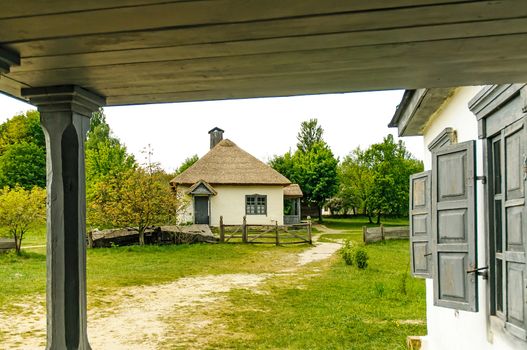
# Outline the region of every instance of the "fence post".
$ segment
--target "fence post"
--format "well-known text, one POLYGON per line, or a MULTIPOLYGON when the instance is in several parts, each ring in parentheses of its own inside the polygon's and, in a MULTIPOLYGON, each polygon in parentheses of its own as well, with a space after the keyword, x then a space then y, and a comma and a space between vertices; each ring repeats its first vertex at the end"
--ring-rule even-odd
POLYGON ((225 232, 223 220, 223 216, 220 216, 220 242, 224 243, 225 241, 225 232))
POLYGON ((309 244, 312 245, 312 223, 310 219, 308 219, 308 224, 307 228, 308 232, 308 236, 309 244))
POLYGON ((279 238, 278 221, 275 222, 275 227, 276 241, 276 245, 277 247, 280 243, 279 238))
POLYGON ((385 240, 385 237, 384 226, 382 223, 380 226, 381 236, 382 242, 386 241, 385 240))
POLYGON ((242 231, 242 241, 243 243, 247 243, 247 231, 246 216, 243 216, 242 231))
POLYGON ((363 242, 366 243, 367 243, 367 238, 366 240, 367 232, 367 226, 363 226, 363 242))

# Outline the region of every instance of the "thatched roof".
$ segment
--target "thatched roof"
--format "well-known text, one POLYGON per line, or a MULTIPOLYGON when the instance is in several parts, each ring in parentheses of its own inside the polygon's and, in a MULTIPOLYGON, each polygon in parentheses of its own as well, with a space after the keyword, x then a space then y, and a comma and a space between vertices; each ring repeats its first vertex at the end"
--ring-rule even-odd
POLYGON ((295 198, 299 198, 303 197, 303 194, 299 185, 297 184, 291 184, 288 186, 284 187, 283 192, 284 190, 284 197, 295 198))
POLYGON ((285 186, 291 184, 289 180, 269 166, 243 150, 230 140, 225 139, 220 142, 206 154, 190 167, 170 181, 173 184, 192 185, 201 180, 205 181, 209 184, 214 185, 219 184, 242 185, 280 185, 285 186))

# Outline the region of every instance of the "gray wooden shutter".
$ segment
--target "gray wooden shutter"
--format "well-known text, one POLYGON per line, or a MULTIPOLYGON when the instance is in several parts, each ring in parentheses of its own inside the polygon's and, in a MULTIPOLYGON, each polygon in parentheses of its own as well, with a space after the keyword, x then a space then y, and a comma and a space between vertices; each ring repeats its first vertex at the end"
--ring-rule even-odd
POLYGON ((417 277, 429 278, 432 277, 432 266, 431 268, 432 257, 430 244, 431 236, 431 171, 414 174, 410 178, 410 253, 412 274, 417 277))
POLYGON ((476 232, 475 163, 475 140, 444 147, 432 153, 432 251, 434 275, 434 305, 468 311, 478 311, 477 294, 477 275, 466 271, 476 268, 477 238, 476 232))
POLYGON ((527 249, 527 215, 525 203, 525 176, 527 171, 524 167, 527 161, 527 144, 525 119, 506 128, 503 133, 504 141, 504 156, 505 164, 503 168, 504 180, 504 195, 503 216, 504 221, 502 230, 506 233, 503 238, 504 243, 502 255, 503 263, 503 288, 506 292, 506 321, 505 326, 512 334, 527 341, 527 267, 526 263, 527 249))

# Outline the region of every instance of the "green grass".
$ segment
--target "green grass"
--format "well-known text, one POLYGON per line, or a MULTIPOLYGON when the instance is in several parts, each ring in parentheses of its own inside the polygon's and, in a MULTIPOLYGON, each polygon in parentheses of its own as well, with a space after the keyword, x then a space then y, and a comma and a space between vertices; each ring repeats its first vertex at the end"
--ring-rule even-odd
MULTIPOLYGON (((323 223, 327 227, 333 229, 343 230, 350 231, 358 231, 362 232, 362 226, 373 227, 377 227, 380 225, 374 224, 370 224, 367 217, 358 216, 360 217, 344 218, 324 218, 323 223)), ((408 226, 408 218, 382 218, 381 223, 385 226, 408 226)))
MULTIPOLYGON (((204 348, 219 349, 403 349, 406 336, 426 334, 425 315, 425 281, 410 277, 408 269, 409 254, 408 241, 387 241, 365 246, 369 256, 369 266, 365 271, 346 265, 338 255, 329 260, 310 264, 291 274, 279 274, 263 283, 256 291, 241 289, 225 293, 227 298, 222 307, 206 311, 205 317, 221 324, 214 336, 206 337, 209 342, 204 348)), ((88 307, 107 308, 105 297, 124 286, 151 285, 174 281, 181 277, 229 273, 273 273, 296 266, 296 254, 310 246, 304 245, 291 245, 280 247, 268 245, 216 244, 196 244, 198 245, 127 247, 89 249, 87 255, 88 307)), ((10 307, 8 301, 41 298, 45 291, 45 249, 32 249, 19 256, 12 254, 0 254, 0 310, 8 314, 19 312, 18 307, 10 307)), ((345 230, 341 233, 321 234, 321 240, 350 239, 358 245, 362 237, 362 227, 368 219, 326 219, 325 223, 329 228, 345 230)), ((43 242, 43 230, 27 236, 29 242, 43 242)), ((390 220, 386 225, 406 225, 405 220, 390 220)), ((178 344, 166 344, 168 349, 178 344)), ((197 308, 192 312, 202 312, 197 308)))
MULTIPOLYGON (((93 249, 87 250, 87 278, 89 301, 96 303, 114 290, 121 287, 165 283, 182 277, 205 274, 272 272, 279 266, 286 255, 293 255, 306 248, 307 245, 281 247, 244 245, 197 244, 195 245, 163 246, 135 246, 93 249)), ((22 297, 31 298, 36 295, 45 293, 46 262, 45 255, 31 251, 24 251, 20 257, 11 252, 0 256, 0 310, 9 306, 8 301, 22 297)), ((284 264, 288 264, 286 259, 284 264)))
MULTIPOLYGON (((325 271, 317 275, 291 282, 291 276, 273 280, 268 286, 265 294, 239 290, 229 293, 233 307, 222 316, 230 332, 243 331, 235 337, 221 339, 209 348, 261 349, 405 349, 406 336, 426 334, 425 315, 425 292, 424 281, 411 278, 408 272, 408 241, 390 241, 385 243, 373 244, 365 247, 370 257, 369 266, 365 271, 344 264, 340 257, 335 257, 331 262, 316 266, 325 271)), ((309 268, 304 273, 309 274, 309 268)))

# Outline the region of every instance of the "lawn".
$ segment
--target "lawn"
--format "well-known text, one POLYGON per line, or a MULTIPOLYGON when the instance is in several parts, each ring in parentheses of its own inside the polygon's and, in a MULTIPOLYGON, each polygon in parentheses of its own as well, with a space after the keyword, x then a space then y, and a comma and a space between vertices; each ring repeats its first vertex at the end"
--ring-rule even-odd
MULTIPOLYGON (((311 264, 305 269, 304 274, 293 279, 289 276, 274 279, 264 292, 253 293, 246 290, 238 290, 230 293, 231 302, 234 307, 223 316, 231 332, 242 330, 245 335, 223 339, 210 348, 264 349, 405 349, 406 335, 426 335, 425 312, 425 288, 423 280, 412 278, 409 273, 409 256, 408 241, 388 241, 365 246, 369 257, 369 266, 365 271, 352 266, 346 266, 339 256, 319 264, 311 264)), ((365 222, 339 219, 329 219, 324 223, 329 227, 347 230, 345 234, 323 234, 321 238, 350 238, 359 245, 362 237, 360 229, 365 222)), ((392 220, 393 225, 405 225, 405 220, 392 220)))
MULTIPOLYGON (((296 255, 309 247, 308 245, 290 245, 286 246, 229 244, 129 247, 89 249, 87 257, 88 308, 108 308, 104 297, 126 286, 151 285, 174 281, 182 277, 230 273, 275 274, 255 290, 237 289, 225 293, 226 303, 206 316, 221 326, 208 341, 206 348, 215 349, 404 349, 406 336, 426 334, 424 281, 412 278, 409 273, 408 241, 388 241, 365 246, 369 256, 369 266, 365 271, 346 265, 337 254, 330 259, 310 264, 288 273, 283 273, 296 264, 296 255)), ((18 312, 17 308, 8 306, 8 300, 41 297, 45 290, 45 249, 28 249, 21 258, 9 253, 0 256, 0 311, 9 314, 18 312)), ((342 233, 321 234, 321 240, 350 238, 358 244, 362 237, 361 230, 367 219, 326 219, 324 223, 328 228, 343 230, 342 233)), ((37 231, 27 242, 43 243, 41 231, 37 231)), ((405 220, 390 220, 386 225, 405 225, 405 220)), ((165 344, 168 349, 177 346, 169 342, 165 344)))
MULTIPOLYGON (((378 224, 373 224, 369 223, 367 217, 357 216, 359 217, 343 218, 323 218, 323 224, 328 228, 341 230, 362 232, 362 226, 373 227, 378 227, 378 224)), ((408 226, 408 218, 382 218, 381 223, 385 226, 408 226)))

